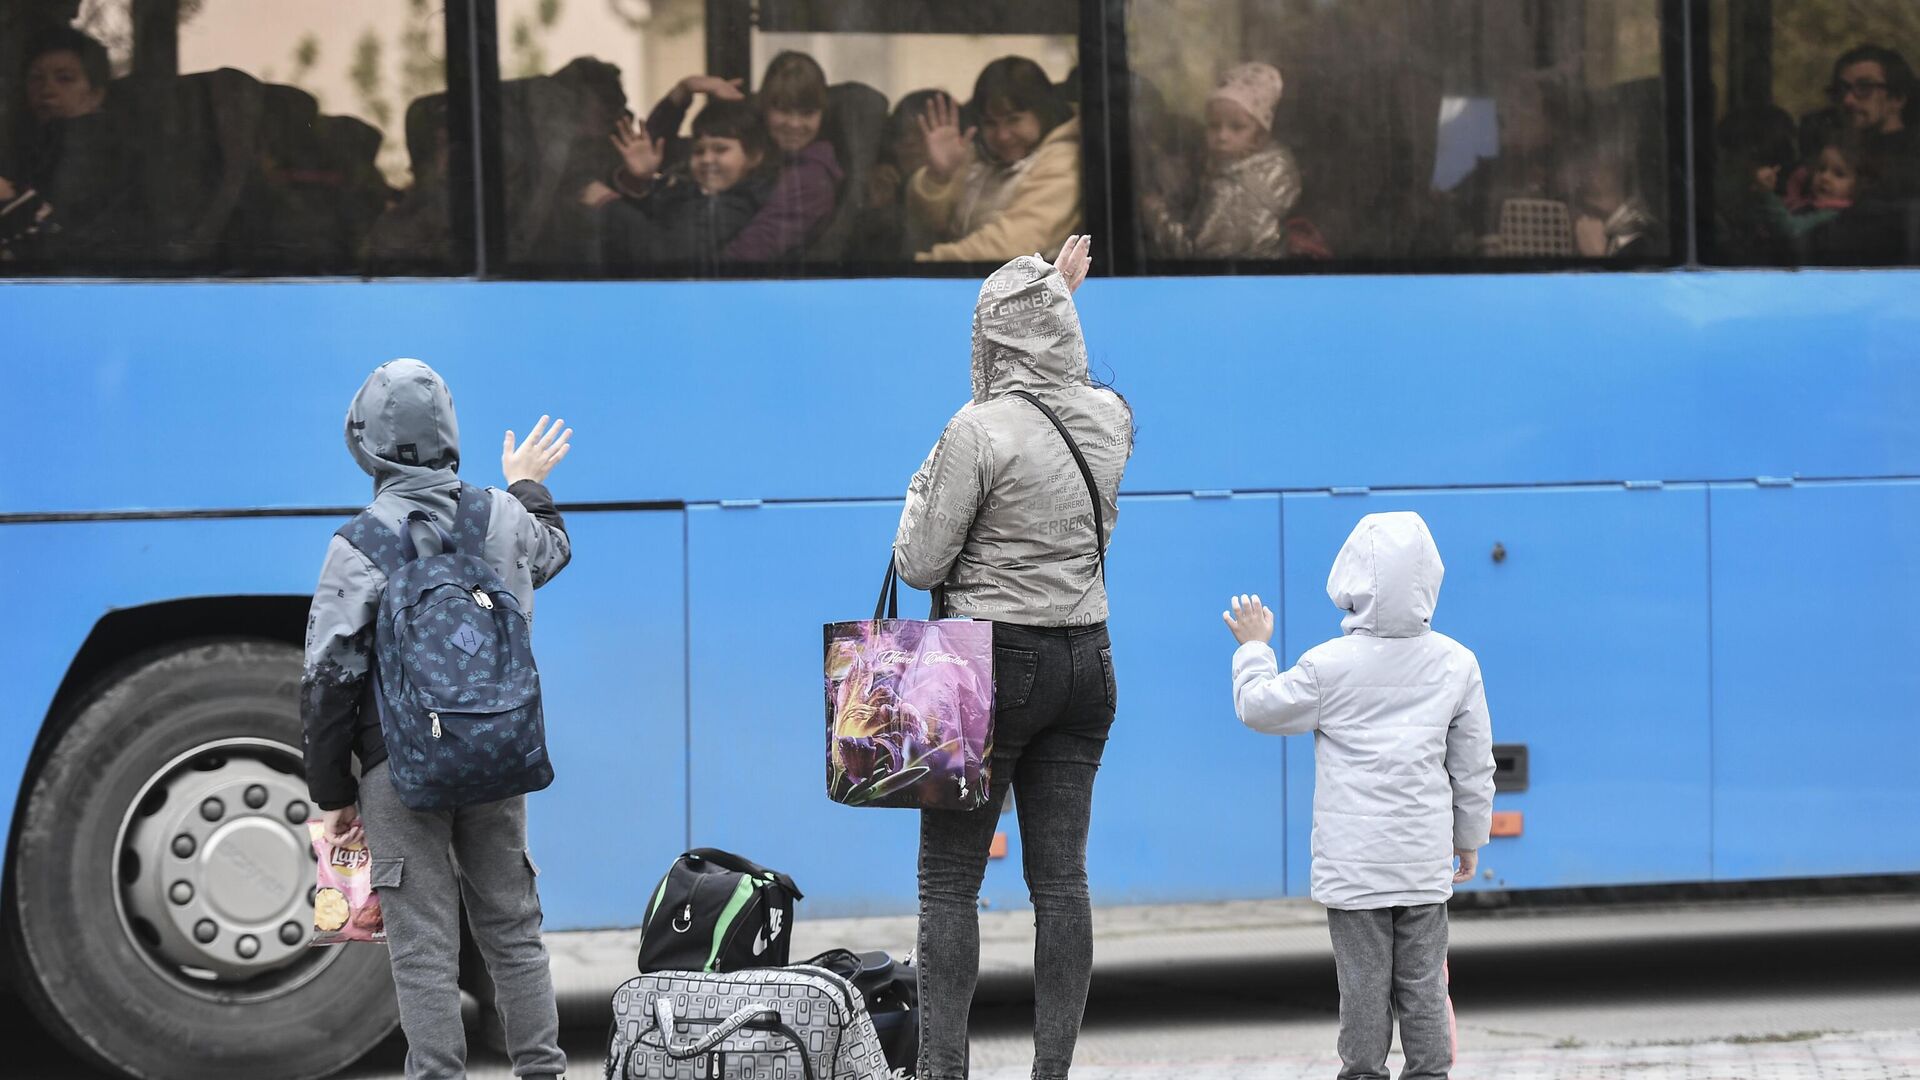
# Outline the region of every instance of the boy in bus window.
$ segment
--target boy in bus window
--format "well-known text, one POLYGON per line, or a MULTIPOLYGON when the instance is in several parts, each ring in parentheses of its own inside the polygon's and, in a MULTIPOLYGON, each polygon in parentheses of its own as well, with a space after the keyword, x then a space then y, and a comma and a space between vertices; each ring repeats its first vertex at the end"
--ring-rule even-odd
MULTIPOLYGON (((416 811, 401 802, 389 773, 387 748, 373 702, 373 626, 386 577, 375 564, 342 536, 332 538, 309 615, 301 693, 305 762, 311 798, 322 810, 326 839, 337 847, 366 842, 386 927, 402 1027, 408 1043, 406 1074, 411 1079, 464 1077, 466 1049, 458 981, 462 903, 492 979, 516 1076, 556 1080, 566 1069, 548 957, 542 941, 535 867, 527 844, 525 795, 446 810, 416 811)), ((371 512, 397 534, 415 510, 453 524, 461 489, 458 426, 449 389, 432 367, 403 358, 378 367, 355 396, 346 421, 346 443, 357 464, 375 480, 371 512)), ((489 521, 481 554, 531 619, 535 592, 570 562, 570 540, 543 480, 567 453, 571 432, 543 417, 523 443, 507 432, 501 461, 508 491, 488 490, 489 521)))
POLYGON ((921 89, 902 96, 883 126, 876 164, 870 172, 865 206, 861 211, 851 246, 857 261, 896 261, 931 245, 931 239, 914 235, 906 209, 908 181, 927 163, 926 136, 919 120, 935 102, 951 103, 951 96, 941 89, 921 89))
POLYGON ((1175 258, 1276 259, 1287 254, 1286 219, 1301 195, 1301 174, 1290 150, 1273 139, 1272 125, 1283 86, 1281 72, 1267 63, 1240 64, 1225 73, 1205 105, 1208 164, 1198 200, 1189 216, 1176 217, 1164 197, 1152 193, 1141 198, 1149 236, 1157 254, 1175 258))
POLYGON ((1445 567, 1425 522, 1414 512, 1369 513, 1355 526, 1336 557, 1325 591, 1341 611, 1344 635, 1308 650, 1294 667, 1281 673, 1271 646, 1274 615, 1256 596, 1235 596, 1223 618, 1239 644, 1232 661, 1234 710, 1245 725, 1266 734, 1314 734, 1315 768, 1311 896, 1327 908, 1339 984, 1341 1077, 1384 1078, 1396 1014, 1407 1077, 1445 1078, 1454 1059, 1450 1007, 1446 990, 1447 903, 1455 885, 1474 878, 1478 850, 1489 842, 1495 769, 1490 723, 1480 668, 1473 652, 1430 627, 1445 567))
POLYGON ((978 124, 962 130, 961 113, 950 101, 933 101, 922 120, 928 161, 910 181, 908 206, 913 225, 937 241, 914 256, 919 261, 999 262, 1026 254, 1056 252, 1079 224, 1082 206, 1080 183, 1080 122, 1071 104, 1034 60, 1007 56, 988 65, 979 76, 966 112, 978 124))
POLYGON ((33 127, 18 162, 8 166, 9 175, 0 175, 0 251, 12 258, 38 259, 61 269, 87 269, 141 253, 144 215, 139 208, 138 166, 132 137, 108 105, 111 64, 103 44, 79 30, 63 27, 49 32, 32 46, 26 72, 27 104, 33 127))
POLYGON ((1715 215, 1713 238, 1720 262, 1736 265, 1772 265, 1785 261, 1789 255, 1782 196, 1792 176, 1798 156, 1796 127, 1790 113, 1770 104, 1733 110, 1716 126, 1714 142, 1717 157, 1713 206, 1715 215))
MULTIPOLYGON (((752 103, 768 136, 765 165, 772 176, 761 202, 747 224, 728 237, 720 257, 729 262, 768 262, 797 255, 833 214, 845 173, 832 144, 822 134, 828 99, 826 75, 816 60, 802 52, 784 51, 770 60, 752 103)), ((675 156, 675 140, 694 96, 705 94, 710 109, 714 103, 747 101, 738 81, 696 74, 683 79, 656 106, 647 119, 648 135, 666 143, 668 156, 675 156)), ((643 179, 629 171, 623 188, 643 179)))
POLYGON ((620 187, 628 197, 604 208, 609 263, 634 262, 690 264, 709 271, 722 263, 729 242, 748 226, 765 202, 770 182, 764 168, 772 149, 758 113, 743 101, 710 100, 694 120, 692 150, 684 168, 664 176, 657 171, 665 150, 664 141, 652 139, 646 130, 622 131, 618 138, 626 169, 620 187))

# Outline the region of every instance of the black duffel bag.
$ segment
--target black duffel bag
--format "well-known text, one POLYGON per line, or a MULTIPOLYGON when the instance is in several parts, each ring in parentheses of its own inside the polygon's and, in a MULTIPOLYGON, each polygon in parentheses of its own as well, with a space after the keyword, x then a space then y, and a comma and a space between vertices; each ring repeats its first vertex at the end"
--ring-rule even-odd
POLYGON ((642 973, 661 971, 731 972, 754 968, 783 967, 789 963, 793 904, 803 896, 790 877, 728 852, 704 848, 687 851, 673 863, 655 890, 644 919, 637 966, 642 973))
POLYGON ((807 965, 824 969, 847 980, 862 994, 890 1068, 898 1076, 912 1077, 916 1074, 919 1045, 916 972, 910 961, 896 961, 886 953, 878 951, 857 953, 844 949, 834 949, 806 961, 807 965))

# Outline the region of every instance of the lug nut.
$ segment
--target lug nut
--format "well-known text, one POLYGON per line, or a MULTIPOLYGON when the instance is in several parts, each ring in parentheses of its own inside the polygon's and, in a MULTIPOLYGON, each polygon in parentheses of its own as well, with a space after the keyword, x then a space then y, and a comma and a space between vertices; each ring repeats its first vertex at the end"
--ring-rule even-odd
POLYGON ((245 935, 237 940, 236 947, 237 954, 243 959, 252 959, 257 956, 260 950, 260 944, 257 938, 251 935, 245 935))
POLYGON ((205 800, 200 807, 201 816, 209 822, 217 821, 225 814, 225 806, 223 801, 215 796, 205 800))
POLYGON ((307 894, 307 902, 310 907, 315 906, 317 895, 317 887, 310 887, 307 894))
POLYGON ((297 945, 303 936, 303 930, 299 924, 292 922, 287 922, 279 929, 279 939, 287 946, 297 945))
POLYGON ((210 944, 218 935, 218 927, 211 919, 203 919, 196 924, 194 930, 194 937, 200 944, 210 944))
POLYGON ((289 803, 285 811, 286 818, 290 824, 297 825, 304 824, 311 815, 310 806, 304 801, 296 800, 289 803))
POLYGON ((262 785, 257 784, 247 787, 243 797, 248 808, 257 809, 263 808, 268 800, 268 790, 262 785))
POLYGON ((174 883, 171 887, 169 893, 170 899, 177 905, 184 905, 192 901, 194 894, 194 889, 191 883, 181 880, 174 883))
POLYGON ((173 839, 171 850, 175 856, 182 859, 190 858, 194 853, 197 847, 196 842, 192 836, 185 834, 180 834, 173 839))

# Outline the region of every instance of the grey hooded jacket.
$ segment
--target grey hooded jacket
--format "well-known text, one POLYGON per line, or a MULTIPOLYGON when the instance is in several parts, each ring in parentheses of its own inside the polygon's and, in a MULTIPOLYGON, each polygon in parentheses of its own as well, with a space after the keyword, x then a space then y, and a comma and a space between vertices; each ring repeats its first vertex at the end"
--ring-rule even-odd
MULTIPOLYGON (((311 799, 323 809, 336 809, 356 802, 358 788, 350 758, 358 755, 364 772, 386 758, 385 746, 368 697, 373 624, 386 575, 341 537, 331 538, 309 615, 301 693, 307 775, 311 799)), ((459 438, 451 394, 438 374, 421 361, 402 358, 374 370, 354 398, 346 420, 346 445, 361 468, 375 479, 372 513, 397 531, 411 510, 425 510, 450 527, 458 498, 459 438)), ((544 484, 520 480, 509 493, 490 489, 492 508, 483 555, 532 618, 534 590, 558 573, 571 558, 565 527, 544 484)))
POLYGON ((1117 492, 1133 443, 1132 413, 1117 393, 1092 383, 1077 311, 1062 273, 1035 255, 1012 260, 988 277, 980 291, 973 322, 972 370, 973 400, 956 414, 910 483, 893 549, 901 579, 919 589, 945 585, 949 614, 1033 626, 1087 625, 1107 619, 1108 609, 1088 490, 1065 442, 1043 413, 1011 392, 1030 391, 1056 412, 1077 441, 1097 483, 1108 541, 1118 518, 1117 492))
POLYGON ((1327 907, 1352 910, 1444 902, 1452 893, 1452 853, 1483 847, 1489 839, 1494 771, 1490 723, 1478 660, 1467 648, 1430 628, 1444 569, 1427 526, 1415 512, 1369 514, 1357 524, 1336 559, 1327 583, 1328 595, 1343 612, 1344 636, 1312 648, 1292 669, 1280 674, 1272 648, 1258 641, 1242 645, 1233 658, 1234 702, 1241 721, 1258 731, 1277 734, 1315 733, 1316 779, 1312 836, 1311 896, 1327 907))

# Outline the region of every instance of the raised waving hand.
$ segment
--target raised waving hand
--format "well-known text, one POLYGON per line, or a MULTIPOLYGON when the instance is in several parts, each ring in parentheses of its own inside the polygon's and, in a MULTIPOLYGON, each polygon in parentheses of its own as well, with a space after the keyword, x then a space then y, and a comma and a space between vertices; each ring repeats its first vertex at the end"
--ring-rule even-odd
POLYGON ((925 140, 928 173, 936 180, 944 182, 950 178, 971 159, 977 128, 971 127, 962 132, 959 119, 960 107, 952 98, 942 95, 930 102, 926 110, 917 120, 925 140))
POLYGON ((572 429, 564 429, 564 421, 554 421, 549 428, 549 417, 543 415, 525 441, 516 445, 514 431, 505 432, 502 461, 503 472, 509 485, 521 480, 544 482, 553 469, 568 454, 572 429))

